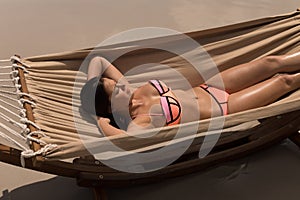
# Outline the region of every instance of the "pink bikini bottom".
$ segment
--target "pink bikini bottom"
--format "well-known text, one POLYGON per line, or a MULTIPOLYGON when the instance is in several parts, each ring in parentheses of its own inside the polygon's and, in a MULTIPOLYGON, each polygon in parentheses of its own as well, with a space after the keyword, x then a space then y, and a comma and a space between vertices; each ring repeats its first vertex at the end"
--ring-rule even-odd
POLYGON ((229 95, 226 91, 210 86, 206 84, 204 84, 200 85, 200 87, 210 94, 215 101, 216 101, 219 106, 223 116, 228 114, 228 101, 229 95))

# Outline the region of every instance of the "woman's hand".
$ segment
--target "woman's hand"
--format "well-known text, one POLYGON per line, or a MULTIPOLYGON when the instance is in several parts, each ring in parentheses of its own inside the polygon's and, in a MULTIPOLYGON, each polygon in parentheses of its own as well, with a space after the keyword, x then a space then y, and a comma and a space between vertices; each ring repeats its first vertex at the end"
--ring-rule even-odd
POLYGON ((99 117, 98 118, 98 123, 100 126, 104 124, 109 124, 110 123, 110 119, 109 118, 99 117))
POLYGON ((125 131, 118 129, 111 125, 110 124, 110 119, 102 117, 96 117, 98 118, 97 122, 99 127, 100 127, 102 133, 106 136, 110 136, 122 134, 126 133, 125 131))

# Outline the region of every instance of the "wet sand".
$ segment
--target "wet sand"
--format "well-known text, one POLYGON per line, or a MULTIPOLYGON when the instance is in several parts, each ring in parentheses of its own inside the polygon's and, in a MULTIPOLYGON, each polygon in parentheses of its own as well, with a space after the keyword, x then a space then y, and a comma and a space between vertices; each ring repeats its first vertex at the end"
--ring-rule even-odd
MULTIPOLYGON (((125 1, 91 0, 84 1, 64 0, 41 1, 37 0, 0 0, 0 24, 1 28, 0 35, 0 59, 5 59, 17 53, 23 57, 79 49, 94 46, 113 35, 133 28, 150 27, 161 27, 183 32, 205 29, 267 16, 281 14, 294 11, 300 6, 299 2, 292 0, 254 0, 250 1, 240 0, 173 0, 155 1, 137 0, 125 1)), ((234 200, 243 199, 299 199, 300 192, 298 189, 300 177, 297 172, 300 161, 299 149, 287 141, 268 150, 237 161, 225 164, 217 168, 201 173, 194 174, 154 185, 144 186, 119 190, 108 190, 109 199, 197 199, 230 199, 234 200)), ((46 199, 92 199, 91 190, 77 187, 74 180, 14 167, 0 162, 0 200, 15 199, 40 199, 42 194, 46 199)))

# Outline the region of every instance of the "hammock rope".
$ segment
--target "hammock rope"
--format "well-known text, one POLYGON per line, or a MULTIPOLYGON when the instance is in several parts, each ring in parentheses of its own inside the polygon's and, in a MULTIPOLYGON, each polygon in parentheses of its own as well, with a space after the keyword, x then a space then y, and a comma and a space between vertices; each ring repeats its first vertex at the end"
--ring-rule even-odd
POLYGON ((4 78, 0 79, 1 86, 0 93, 0 100, 1 104, 0 107, 1 111, 0 114, 0 118, 9 123, 8 124, 0 124, 0 128, 5 131, 4 132, 0 131, 0 137, 8 142, 13 144, 17 146, 22 150, 21 157, 21 162, 23 167, 25 167, 25 158, 33 157, 39 155, 43 155, 50 151, 54 149, 58 145, 49 144, 39 139, 39 136, 47 137, 42 131, 40 127, 34 122, 29 120, 26 114, 26 109, 24 108, 24 104, 29 104, 33 109, 36 105, 34 98, 30 95, 21 91, 22 87, 20 83, 19 71, 17 70, 22 70, 24 73, 29 74, 27 69, 31 67, 30 66, 21 61, 17 56, 13 56, 9 59, 5 60, 0 60, 0 62, 7 62, 11 61, 11 66, 1 66, 0 70, 6 70, 5 72, 1 72, 0 76, 4 78), (29 148, 33 141, 43 146, 40 150, 34 152, 34 151, 29 148), (36 129, 36 131, 30 131, 29 126, 30 125, 36 129), (14 127, 20 128, 20 131, 14 130, 14 127), (4 133, 7 132, 11 133, 11 137, 4 133), (27 146, 18 142, 23 141, 27 146), (14 126, 9 128, 9 124, 14 126), (7 70, 12 70, 8 73, 7 70))
MULTIPOLYGON (((0 102, 2 102, 2 105, 6 105, 7 105, 13 109, 18 110, 20 110, 20 114, 21 115, 18 115, 14 113, 16 116, 26 117, 26 110, 24 109, 21 110, 19 109, 21 108, 13 104, 9 103, 8 102, 1 99, 0 98, 0 102), (25 116, 24 114, 25 111, 25 116)), ((7 109, 6 107, 2 106, 3 108, 3 109, 7 109)), ((2 97, 4 96, 0 94, 0 97, 2 97)), ((13 100, 13 98, 8 98, 11 100, 13 100)), ((18 101, 17 101, 15 102, 22 103, 18 101)))
MULTIPOLYGON (((20 111, 20 115, 18 115, 14 112, 12 112, 12 111, 8 109, 3 106, 0 105, 0 109, 1 108, 11 114, 20 119, 20 122, 25 116, 26 118, 26 112, 24 117, 24 110, 22 110, 20 111)), ((8 119, 6 120, 17 125, 21 124, 15 121, 16 120, 11 120, 11 118, 7 117, 8 116, 1 114, 3 113, 0 113, 1 117, 2 115, 4 119, 8 119)), ((22 128, 24 127, 22 126, 18 126, 22 128)))
MULTIPOLYGON (((30 66, 25 63, 21 61, 20 57, 19 57, 15 55, 16 56, 12 56, 10 59, 10 60, 12 63, 17 62, 21 64, 22 66, 19 67, 26 68, 24 67, 28 68, 32 68, 30 66)), ((19 66, 20 65, 14 64, 13 63, 13 67, 15 65, 19 66)))
POLYGON ((5 62, 3 63, 8 62, 11 60, 9 59, 2 59, 1 61, 0 59, 0 63, 1 63, 5 62))
POLYGON ((21 153, 21 164, 24 168, 25 166, 25 160, 26 158, 30 158, 40 155, 45 155, 46 153, 51 151, 55 149, 56 147, 57 149, 57 145, 53 144, 48 144, 46 145, 39 150, 35 152, 33 150, 29 149, 25 150, 22 152, 21 153))
POLYGON ((41 131, 32 131, 34 132, 30 132, 27 136, 27 143, 31 143, 29 142, 33 141, 37 143, 43 145, 47 145, 47 143, 43 141, 36 138, 37 137, 33 137, 31 136, 36 136, 49 137, 47 136, 41 131))
POLYGON ((25 151, 26 150, 28 150, 28 148, 24 146, 15 140, 10 137, 9 137, 5 134, 1 132, 0 131, 0 136, 7 140, 8 141, 15 144, 19 147, 25 151))
MULTIPOLYGON (((14 76, 18 74, 18 72, 19 71, 16 70, 12 71, 8 73, 0 73, 0 76, 5 76, 9 75, 10 76, 14 76)), ((0 80, 3 81, 3 79, 0 80)))

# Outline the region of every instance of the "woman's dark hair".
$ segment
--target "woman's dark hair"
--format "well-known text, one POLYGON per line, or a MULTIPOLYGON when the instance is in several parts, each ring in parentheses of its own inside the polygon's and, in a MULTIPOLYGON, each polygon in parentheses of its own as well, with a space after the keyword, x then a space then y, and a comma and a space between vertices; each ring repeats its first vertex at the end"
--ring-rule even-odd
POLYGON ((103 86, 103 81, 100 79, 99 81, 99 77, 95 77, 91 79, 90 79, 83 87, 80 94, 82 108, 88 113, 102 117, 108 117, 109 114, 108 109, 109 104, 110 104, 108 95, 106 93, 103 86))
POLYGON ((119 127, 118 126, 115 121, 113 115, 109 110, 110 102, 109 97, 105 91, 104 89, 103 82, 99 77, 95 77, 87 81, 87 82, 83 87, 80 94, 81 104, 81 105, 83 109, 84 110, 90 114, 95 115, 102 117, 109 118, 111 122, 109 123, 115 127, 119 127))

